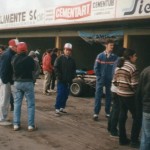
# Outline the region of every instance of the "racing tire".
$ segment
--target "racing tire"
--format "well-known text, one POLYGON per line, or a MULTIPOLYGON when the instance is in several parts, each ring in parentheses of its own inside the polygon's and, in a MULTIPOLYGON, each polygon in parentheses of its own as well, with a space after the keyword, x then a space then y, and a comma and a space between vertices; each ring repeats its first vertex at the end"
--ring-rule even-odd
POLYGON ((71 95, 75 96, 76 97, 82 96, 84 92, 84 88, 85 86, 84 81, 83 81, 80 79, 76 79, 74 80, 73 81, 73 82, 70 87, 70 91, 71 95))

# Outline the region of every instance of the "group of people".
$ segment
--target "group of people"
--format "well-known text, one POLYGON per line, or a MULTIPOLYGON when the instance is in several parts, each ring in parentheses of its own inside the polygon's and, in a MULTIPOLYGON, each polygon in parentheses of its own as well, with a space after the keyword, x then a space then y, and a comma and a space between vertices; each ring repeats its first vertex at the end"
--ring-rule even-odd
POLYGON ((45 53, 43 54, 42 59, 42 68, 44 76, 43 94, 48 95, 51 93, 49 92, 55 92, 54 87, 55 89, 55 83, 56 77, 54 69, 54 63, 57 57, 58 48, 55 48, 51 49, 47 49, 45 53))
MULTIPOLYGON (((12 123, 7 120, 9 105, 12 96, 14 100, 13 126, 14 131, 20 130, 21 126, 21 109, 22 103, 24 96, 27 103, 28 121, 28 131, 33 131, 37 129, 37 127, 35 124, 35 98, 34 87, 36 80, 38 77, 40 72, 40 68, 38 60, 36 55, 34 51, 30 51, 28 55, 28 45, 24 42, 20 42, 16 39, 11 39, 8 44, 9 44, 8 48, 5 50, 4 46, 0 46, 0 125, 11 125, 12 123)), ((66 43, 64 46, 64 53, 58 57, 56 54, 57 50, 56 48, 52 50, 47 50, 42 60, 42 66, 45 78, 44 81, 44 85, 43 92, 47 92, 49 86, 47 80, 53 80, 53 78, 49 78, 54 75, 54 81, 52 81, 52 89, 54 89, 54 82, 57 77, 57 94, 55 107, 56 115, 61 115, 61 113, 65 113, 66 102, 68 98, 69 92, 69 88, 73 78, 75 77, 76 71, 76 67, 74 59, 71 57, 72 49, 72 44, 66 43)))
MULTIPOLYGON (((98 121, 101 108, 101 101, 103 94, 103 88, 105 85, 106 91, 105 113, 108 120, 108 130, 111 136, 119 138, 119 145, 130 145, 133 147, 140 147, 141 150, 150 150, 150 132, 149 128, 150 120, 150 80, 150 67, 146 67, 140 75, 136 66, 137 55, 135 50, 129 49, 122 49, 121 53, 117 55, 113 53, 114 45, 114 41, 110 39, 105 42, 106 49, 97 55, 94 66, 94 69, 96 77, 96 84, 95 101, 93 117, 94 121, 98 121), (125 124, 126 124, 128 110, 130 111, 133 119, 131 134, 131 140, 127 137, 125 124), (139 136, 141 128, 142 124, 142 134, 141 141, 139 141, 139 136), (111 105, 111 101, 113 101, 112 108, 111 105)), ((35 125, 35 105, 34 84, 39 74, 39 70, 38 61, 33 50, 27 56, 28 50, 27 44, 24 42, 20 42, 15 39, 11 39, 9 42, 9 46, 6 51, 3 46, 0 46, 0 125, 11 123, 7 121, 8 110, 11 94, 13 92, 14 104, 13 127, 14 131, 20 130, 21 124, 20 120, 21 116, 21 108, 23 97, 25 96, 27 104, 28 116, 28 131, 33 131, 37 129, 35 125)), ((76 65, 74 60, 71 56, 72 52, 72 43, 65 43, 63 54, 57 57, 57 49, 48 49, 42 59, 42 65, 44 76, 43 94, 49 94, 48 90, 50 86, 50 80, 53 80, 52 85, 52 89, 54 89, 55 79, 57 79, 57 93, 55 105, 55 114, 59 117, 62 113, 66 113, 65 109, 67 100, 69 95, 70 86, 76 75, 76 65)))
POLYGON ((11 39, 8 44, 9 44, 8 48, 5 50, 1 56, 0 61, 0 125, 9 125, 12 123, 8 121, 7 120, 8 112, 11 95, 11 93, 14 99, 14 103, 13 126, 14 130, 16 131, 20 129, 21 124, 20 120, 21 116, 21 108, 23 97, 25 96, 27 102, 28 120, 28 131, 32 131, 36 129, 34 120, 35 114, 35 107, 34 86, 34 80, 35 62, 33 58, 33 57, 27 55, 28 49, 27 44, 24 42, 20 42, 16 39, 11 39))
POLYGON ((140 146, 141 150, 150 150, 150 132, 149 128, 150 120, 150 83, 149 85, 150 79, 150 68, 148 67, 142 71, 141 75, 136 66, 137 55, 135 50, 123 48, 121 53, 118 56, 113 53, 114 44, 113 40, 109 39, 106 43, 106 47, 105 51, 97 55, 94 66, 94 70, 96 75, 96 87, 95 98, 94 113, 93 117, 94 121, 99 121, 99 114, 101 107, 101 101, 103 93, 103 88, 105 85, 106 91, 106 95, 105 110, 106 116, 108 119, 108 130, 112 137, 119 137, 119 145, 129 145, 129 143, 131 147, 137 148, 140 146), (126 132, 126 123, 128 111, 130 111, 133 120, 131 132, 131 139, 128 138, 126 132), (140 141, 139 139, 140 131, 142 126, 142 136, 140 141), (111 100, 113 101, 112 108, 111 107, 111 100), (143 123, 142 120, 142 110, 143 112, 143 123))

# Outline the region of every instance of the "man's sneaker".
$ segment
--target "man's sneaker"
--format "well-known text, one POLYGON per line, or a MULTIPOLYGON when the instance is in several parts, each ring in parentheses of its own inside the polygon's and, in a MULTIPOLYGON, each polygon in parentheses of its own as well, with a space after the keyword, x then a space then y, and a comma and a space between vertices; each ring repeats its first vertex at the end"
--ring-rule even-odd
POLYGON ((130 147, 137 148, 141 147, 140 146, 140 141, 131 142, 133 141, 130 142, 130 147))
POLYGON ((129 145, 130 144, 130 140, 128 139, 123 140, 125 141, 119 141, 119 144, 122 145, 129 145))
POLYGON ((12 123, 8 121, 0 121, 0 125, 3 126, 7 126, 12 125, 12 123))
POLYGON ((13 131, 17 131, 20 130, 20 126, 18 125, 14 125, 13 129, 15 130, 13 131))
POLYGON ((35 126, 28 126, 28 130, 29 132, 36 131, 38 128, 35 126))
POLYGON ((93 115, 93 120, 96 121, 98 121, 98 115, 96 114, 93 115))
POLYGON ((59 117, 60 116, 61 116, 60 110, 58 109, 56 109, 55 112, 55 116, 59 117))
POLYGON ((52 89, 51 88, 50 92, 55 93, 56 93, 56 90, 52 89))
POLYGON ((119 136, 118 132, 112 132, 110 135, 110 137, 117 138, 119 138, 119 136))
POLYGON ((60 108, 60 113, 68 113, 62 108, 60 108))
POLYGON ((107 119, 108 118, 110 117, 110 114, 107 114, 105 115, 107 119))

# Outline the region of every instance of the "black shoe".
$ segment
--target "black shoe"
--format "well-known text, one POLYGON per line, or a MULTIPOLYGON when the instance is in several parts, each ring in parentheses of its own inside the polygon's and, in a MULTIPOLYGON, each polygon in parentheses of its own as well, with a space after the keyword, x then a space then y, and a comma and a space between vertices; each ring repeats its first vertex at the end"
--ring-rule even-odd
POLYGON ((122 145, 129 145, 130 144, 130 140, 128 139, 126 139, 122 141, 119 141, 119 144, 122 145))
POLYGON ((131 147, 135 148, 139 148, 140 146, 140 141, 138 141, 132 142, 131 140, 130 145, 131 147))

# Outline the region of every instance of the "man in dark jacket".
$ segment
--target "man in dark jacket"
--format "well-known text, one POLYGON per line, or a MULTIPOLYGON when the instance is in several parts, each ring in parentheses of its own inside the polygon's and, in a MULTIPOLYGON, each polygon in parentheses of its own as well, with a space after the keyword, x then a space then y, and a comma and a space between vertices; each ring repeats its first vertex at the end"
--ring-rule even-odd
POLYGON ((14 99, 14 122, 13 120, 14 127, 14 131, 16 131, 20 129, 21 121, 20 123, 21 113, 21 108, 23 97, 25 96, 27 102, 28 120, 28 131, 32 131, 36 129, 34 122, 35 112, 35 101, 34 92, 33 73, 35 67, 34 60, 29 56, 27 56, 27 47, 26 43, 22 42, 20 42, 17 47, 17 55, 13 58, 12 63, 14 74, 14 84, 15 88, 14 99))
POLYGON ((10 125, 11 123, 7 121, 6 120, 8 114, 8 110, 10 101, 11 91, 11 84, 13 84, 13 78, 12 80, 13 70, 11 64, 11 60, 14 55, 15 55, 17 47, 18 41, 15 39, 11 39, 9 42, 9 46, 7 50, 2 54, 0 62, 1 66, 0 64, 0 125, 10 125))
POLYGON ((72 48, 72 44, 68 43, 67 42, 64 46, 64 54, 57 58, 54 64, 54 68, 57 80, 57 94, 55 107, 56 111, 56 115, 59 116, 61 112, 62 113, 66 113, 66 111, 64 111, 66 105, 66 101, 67 101, 70 89, 70 85, 72 82, 73 78, 75 78, 76 72, 76 67, 75 62, 71 56, 72 48))
MULTIPOLYGON (((50 91, 53 92, 57 92, 53 89, 55 88, 55 84, 56 76, 54 70, 53 68, 51 77, 50 82, 50 91)), ((54 65, 54 63, 57 57, 57 53, 58 49, 57 48, 53 48, 51 55, 51 63, 53 67, 54 65)))
POLYGON ((137 116, 139 119, 139 121, 143 113, 142 130, 142 134, 141 141, 140 150, 150 150, 150 66, 146 68, 145 68, 140 75, 139 85, 138 85, 136 97, 137 97, 136 100, 137 116))

